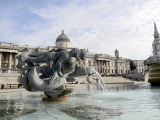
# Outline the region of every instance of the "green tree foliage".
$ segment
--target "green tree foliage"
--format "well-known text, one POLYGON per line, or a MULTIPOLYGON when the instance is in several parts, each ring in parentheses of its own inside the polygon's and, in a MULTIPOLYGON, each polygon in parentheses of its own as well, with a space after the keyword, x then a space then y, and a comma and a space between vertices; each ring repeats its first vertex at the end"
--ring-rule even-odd
POLYGON ((130 67, 131 71, 135 69, 136 69, 136 67, 135 63, 131 60, 130 61, 130 67))

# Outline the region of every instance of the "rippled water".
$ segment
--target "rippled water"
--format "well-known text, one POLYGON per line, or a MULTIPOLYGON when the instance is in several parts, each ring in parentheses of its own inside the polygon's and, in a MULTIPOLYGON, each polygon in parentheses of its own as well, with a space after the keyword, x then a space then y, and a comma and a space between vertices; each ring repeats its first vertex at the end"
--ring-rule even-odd
POLYGON ((77 88, 73 93, 68 96, 69 100, 66 102, 42 102, 43 93, 32 93, 24 91, 25 92, 10 93, 4 94, 0 94, 0 120, 7 120, 11 119, 18 120, 78 120, 109 120, 107 119, 114 120, 160 120, 160 88, 156 87, 135 87, 135 89, 125 89, 111 90, 103 92, 99 91, 87 91, 87 89, 77 88))

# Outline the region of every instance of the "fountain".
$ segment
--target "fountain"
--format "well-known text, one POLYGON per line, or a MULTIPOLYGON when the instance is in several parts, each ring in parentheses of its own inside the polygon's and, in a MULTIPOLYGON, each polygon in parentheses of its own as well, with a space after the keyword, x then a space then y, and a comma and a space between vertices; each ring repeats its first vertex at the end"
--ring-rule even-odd
POLYGON ((22 72, 20 78, 20 82, 26 90, 33 92, 41 91, 42 92, 47 96, 47 98, 43 98, 43 100, 48 100, 48 98, 56 98, 61 97, 61 98, 70 93, 73 91, 73 88, 68 88, 67 85, 67 80, 70 80, 70 76, 74 74, 74 75, 78 76, 83 72, 79 70, 83 70, 84 71, 84 69, 87 76, 87 80, 89 83, 89 79, 90 75, 96 74, 97 78, 97 83, 101 88, 102 90, 106 90, 106 87, 104 82, 102 78, 98 72, 94 69, 90 67, 86 69, 82 61, 85 57, 85 52, 84 50, 80 50, 77 48, 73 48, 70 52, 66 52, 68 51, 64 49, 58 49, 56 50, 54 49, 47 53, 34 52, 28 51, 30 50, 26 48, 22 50, 22 54, 18 56, 17 57, 18 61, 17 68, 21 69, 22 72), (44 63, 49 61, 53 61, 53 64, 51 68, 44 66, 37 65, 37 63, 44 63), (82 65, 82 68, 79 64, 80 61, 82 65))
MULTIPOLYGON (((84 69, 87 76, 87 82, 90 83, 91 83, 90 78, 91 75, 95 74, 96 76, 97 77, 93 79, 97 79, 96 80, 97 89, 104 91, 107 91, 107 89, 104 81, 100 74, 92 67, 87 67, 87 70, 86 68, 81 60, 80 58, 80 60, 81 64, 84 69)), ((90 87, 90 84, 88 84, 88 87, 90 87)))
POLYGON ((107 92, 97 91, 95 86, 91 86, 93 87, 92 91, 88 91, 85 84, 80 87, 76 86, 74 90, 70 94, 66 95, 69 97, 68 101, 62 102, 44 102, 40 99, 45 96, 42 92, 32 92, 26 91, 6 93, 0 93, 0 120, 11 120, 9 119, 18 120, 40 120, 38 119, 45 120, 64 120, 62 119, 69 120, 75 120, 79 119, 83 120, 88 119, 94 120, 98 119, 101 120, 110 119, 117 120, 131 119, 131 118, 135 119, 139 116, 139 120, 156 118, 154 120, 158 120, 160 116, 159 113, 159 99, 160 94, 159 89, 133 88, 135 90, 130 90, 131 88, 124 90, 121 89, 113 91, 114 90, 108 90, 107 92))
POLYGON ((134 87, 130 86, 123 91, 123 86, 120 86, 121 89, 115 89, 115 92, 107 87, 108 91, 106 93, 106 87, 104 82, 102 78, 98 72, 94 68, 90 67, 85 68, 80 66, 78 62, 81 58, 83 61, 83 56, 85 56, 85 52, 78 49, 74 47, 70 52, 66 52, 64 49, 60 50, 54 50, 46 53, 30 52, 27 48, 23 50, 21 55, 17 56, 18 62, 17 67, 22 70, 21 76, 19 78, 20 82, 27 91, 16 92, 12 93, 6 93, 0 94, 0 119, 5 120, 27 120, 31 119, 36 120, 42 119, 46 120, 53 119, 63 119, 67 120, 88 119, 94 120, 98 119, 100 120, 107 119, 120 119, 120 120, 133 118, 134 119, 138 118, 135 114, 142 117, 139 119, 145 119, 153 117, 159 119, 159 113, 158 108, 153 107, 160 102, 155 102, 155 98, 160 96, 158 90, 155 92, 154 90, 139 88, 144 90, 139 91, 134 87), (72 81, 73 76, 83 76, 87 77, 87 84, 67 84, 68 81, 72 81), (54 63, 52 67, 42 66, 38 63, 44 63, 50 60, 54 63), (91 84, 91 79, 90 79, 93 74, 95 76, 96 84, 91 84), (149 116, 140 116, 146 113, 150 113, 151 117, 149 116), (86 85, 89 85, 91 91, 89 91, 86 85), (135 89, 133 90, 126 91, 129 89, 135 89), (145 107, 148 103, 147 110, 145 107), (45 102, 43 101, 53 101, 51 102, 45 102), (60 101, 66 101, 64 102, 58 102, 60 101), (150 109, 154 109, 151 112, 150 109))

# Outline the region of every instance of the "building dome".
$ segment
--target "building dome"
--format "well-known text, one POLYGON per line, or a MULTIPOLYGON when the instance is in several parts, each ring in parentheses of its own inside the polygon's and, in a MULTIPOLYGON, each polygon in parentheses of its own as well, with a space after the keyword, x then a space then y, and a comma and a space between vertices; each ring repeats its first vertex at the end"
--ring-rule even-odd
POLYGON ((65 34, 64 35, 64 30, 62 30, 62 34, 57 37, 56 42, 70 42, 70 41, 69 37, 65 34))
POLYGON ((59 35, 56 40, 56 47, 61 48, 70 48, 71 45, 69 37, 65 34, 64 35, 64 31, 62 29, 62 34, 59 35))

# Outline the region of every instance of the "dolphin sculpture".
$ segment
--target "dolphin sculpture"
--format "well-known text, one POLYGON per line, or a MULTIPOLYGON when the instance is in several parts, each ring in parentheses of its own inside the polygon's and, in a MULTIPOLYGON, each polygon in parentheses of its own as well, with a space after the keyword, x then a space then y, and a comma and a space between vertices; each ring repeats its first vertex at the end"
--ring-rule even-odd
MULTIPOLYGON (((46 93, 44 94, 51 98, 52 96, 52 98, 57 97, 62 94, 63 90, 65 90, 67 86, 66 79, 65 77, 59 77, 58 75, 51 79, 52 78, 40 78, 39 73, 40 75, 42 67, 38 66, 34 66, 36 67, 31 68, 26 74, 20 77, 20 82, 26 90, 33 92, 37 92, 40 91, 46 93)), ((65 94, 68 94, 73 91, 69 91, 65 94)))
POLYGON ((62 86, 66 87, 66 81, 65 77, 62 77, 56 76, 53 78, 52 79, 54 80, 51 80, 51 78, 45 78, 41 79, 39 75, 40 72, 41 74, 41 71, 42 67, 38 66, 34 66, 36 67, 30 68, 32 69, 28 71, 28 73, 23 76, 20 80, 20 82, 24 87, 25 88, 30 91, 49 91, 53 89, 56 89, 62 86))

